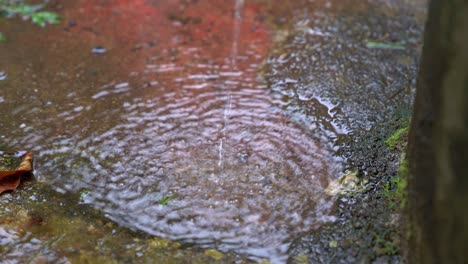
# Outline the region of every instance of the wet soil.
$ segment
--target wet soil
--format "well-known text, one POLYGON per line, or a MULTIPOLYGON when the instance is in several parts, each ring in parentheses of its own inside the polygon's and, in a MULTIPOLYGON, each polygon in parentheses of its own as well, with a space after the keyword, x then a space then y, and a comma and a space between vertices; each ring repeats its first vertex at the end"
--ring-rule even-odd
POLYGON ((400 254, 407 238, 406 225, 404 215, 404 197, 398 196, 396 179, 400 177, 399 170, 403 161, 407 138, 403 135, 395 147, 389 147, 385 141, 397 130, 408 126, 411 111, 406 108, 401 108, 394 115, 384 122, 375 124, 370 130, 353 133, 356 139, 339 150, 350 156, 348 166, 358 170, 358 176, 363 187, 361 190, 342 193, 336 205, 337 220, 334 224, 325 226, 317 232, 296 241, 289 262, 294 263, 301 263, 305 259, 312 263, 404 263, 400 254))
POLYGON ((338 155, 346 157, 345 169, 356 173, 361 188, 341 193, 336 204, 337 220, 332 224, 324 226, 318 231, 298 239, 291 247, 289 263, 402 263, 399 253, 406 237, 402 215, 401 197, 395 197, 397 173, 404 153, 404 139, 398 142, 398 148, 386 143, 393 133, 406 126, 410 118, 421 40, 423 14, 412 6, 395 3, 390 9, 382 8, 381 3, 359 6, 338 5, 335 15, 331 15, 325 10, 321 10, 327 14, 298 19, 293 26, 295 33, 283 37, 282 44, 268 59, 266 76, 273 90, 280 93, 289 104, 302 106, 295 109, 290 107, 290 115, 300 120, 312 129, 320 127, 317 117, 332 120, 334 135, 329 136, 334 142, 338 155), (371 49, 361 42, 381 38, 384 42, 405 43, 405 50, 371 49), (328 115, 316 114, 318 101, 329 106, 328 115), (365 14, 365 20, 355 14, 370 8, 374 12, 365 14), (392 15, 399 19, 387 19, 392 15))
POLYGON ((21 188, 11 193, 3 194, 0 198, 1 209, 0 214, 0 252, 2 263, 152 263, 156 262, 163 263, 250 263, 247 259, 230 254, 224 254, 213 249, 195 249, 189 250, 179 243, 154 237, 144 233, 132 231, 113 222, 105 215, 84 202, 88 193, 70 193, 62 194, 55 191, 46 184, 30 178, 22 184, 21 188))

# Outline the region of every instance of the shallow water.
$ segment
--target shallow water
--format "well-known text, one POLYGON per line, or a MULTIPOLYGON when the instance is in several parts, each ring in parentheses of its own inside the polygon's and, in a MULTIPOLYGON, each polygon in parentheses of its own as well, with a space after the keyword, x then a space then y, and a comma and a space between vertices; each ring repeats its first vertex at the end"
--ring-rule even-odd
MULTIPOLYGON (((407 96, 400 82, 394 82, 395 96, 382 93, 381 83, 372 82, 372 72, 359 79, 347 78, 375 66, 382 57, 389 58, 391 64, 409 64, 402 70, 388 73, 387 78, 410 80, 414 70, 411 56, 420 32, 410 32, 408 46, 414 46, 403 52, 385 51, 374 57, 362 44, 367 39, 377 37, 389 29, 397 31, 399 27, 370 22, 361 17, 379 7, 366 2, 356 4, 351 1, 233 1, 106 1, 76 0, 54 5, 64 15, 65 23, 42 30, 23 22, 7 20, 0 28, 9 38, 0 55, 0 71, 5 72, 6 79, 0 81, 1 143, 3 148, 32 150, 36 155, 36 176, 60 192, 90 191, 84 200, 106 213, 107 217, 124 226, 166 238, 248 255, 255 259, 267 258, 275 262, 285 262, 290 242, 335 219, 331 212, 335 198, 323 194, 328 182, 342 175, 343 158, 335 155, 341 138, 354 129, 368 128, 373 111, 407 96), (371 91, 372 100, 357 102, 362 93, 353 91, 356 83, 371 91), (287 44, 271 52, 275 42, 287 44), (363 30, 369 30, 370 34, 358 35, 363 30), (161 201, 169 197, 170 201, 163 205, 161 201)), ((396 7, 383 5, 383 14, 393 18, 396 7)))

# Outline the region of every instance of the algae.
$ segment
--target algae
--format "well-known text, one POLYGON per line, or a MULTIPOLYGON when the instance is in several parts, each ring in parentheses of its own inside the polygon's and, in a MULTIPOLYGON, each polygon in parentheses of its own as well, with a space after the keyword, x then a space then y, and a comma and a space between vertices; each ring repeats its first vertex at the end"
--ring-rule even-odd
POLYGON ((394 149, 399 145, 403 143, 403 138, 407 136, 409 130, 409 126, 408 125, 406 126, 401 128, 394 132, 385 142, 388 147, 392 149, 394 149))
POLYGON ((205 249, 204 255, 207 256, 208 256, 215 260, 219 260, 223 259, 224 256, 223 253, 220 252, 214 249, 207 249, 206 251, 205 249))
POLYGON ((385 196, 391 202, 390 205, 392 208, 398 207, 402 209, 405 208, 407 201, 407 184, 408 184, 407 180, 408 170, 407 160, 403 155, 400 162, 400 165, 397 171, 397 175, 393 177, 387 182, 384 185, 383 191, 385 196))
POLYGON ((31 19, 32 23, 41 26, 39 27, 44 27, 48 24, 56 24, 60 23, 60 16, 54 12, 41 11, 45 6, 45 4, 33 5, 27 4, 20 1, 10 1, 0 0, 0 15, 3 15, 7 17, 21 16, 24 19, 31 19))
POLYGON ((309 264, 309 259, 308 255, 303 253, 303 254, 298 255, 294 257, 294 262, 297 264, 309 264))
POLYGON ((79 193, 59 193, 53 190, 45 183, 38 181, 28 181, 13 193, 0 194, 0 203, 4 209, 0 211, 0 254, 3 261, 37 262, 106 263, 215 263, 234 262, 234 259, 239 259, 240 263, 250 263, 245 257, 220 252, 214 249, 184 248, 179 242, 153 236, 120 226, 95 209, 89 204, 81 203, 86 191, 79 193))
POLYGON ((11 155, 5 154, 1 154, 0 152, 0 170, 11 170, 15 169, 20 163, 21 161, 22 160, 18 158, 11 155))
POLYGON ((400 252, 400 248, 399 243, 400 243, 399 238, 395 236, 392 234, 384 232, 383 234, 378 234, 374 232, 374 237, 375 245, 374 249, 378 255, 394 255, 399 253, 400 252))

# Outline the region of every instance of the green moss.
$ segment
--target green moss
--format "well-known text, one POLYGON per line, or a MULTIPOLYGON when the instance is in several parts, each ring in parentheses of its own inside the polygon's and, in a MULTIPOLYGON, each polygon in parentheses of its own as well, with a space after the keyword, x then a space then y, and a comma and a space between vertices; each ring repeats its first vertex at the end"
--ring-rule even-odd
POLYGON ((81 251, 79 257, 72 259, 78 263, 95 264, 115 264, 120 263, 114 259, 110 256, 100 256, 95 254, 95 252, 83 251, 81 251))
POLYGON ((10 194, 0 196, 0 200, 3 210, 0 210, 0 225, 13 234, 19 234, 15 240, 0 247, 0 251, 6 252, 11 251, 17 253, 16 248, 31 247, 29 254, 19 255, 14 260, 21 263, 38 263, 41 257, 46 255, 64 257, 72 263, 164 263, 170 264, 189 263, 199 264, 210 263, 234 263, 236 259, 249 263, 244 257, 221 253, 216 250, 206 250, 184 248, 177 242, 148 235, 141 232, 130 230, 111 221, 89 204, 80 204, 81 196, 90 193, 83 190, 79 193, 71 193, 61 194, 52 190, 48 184, 37 181, 25 181, 21 188, 10 194), (27 235, 27 239, 23 239, 22 234, 27 235))
POLYGON ((304 253, 301 254, 294 257, 294 263, 299 264, 307 264, 311 263, 309 261, 308 255, 304 253))
POLYGON ((0 170, 13 170, 17 167, 18 167, 21 162, 21 158, 16 157, 13 155, 1 152, 0 153, 0 170))
POLYGON ((22 18, 31 19, 31 22, 44 28, 48 24, 58 24, 60 21, 60 17, 58 14, 51 12, 41 11, 45 6, 44 4, 36 5, 32 5, 24 3, 21 1, 12 1, 0 0, 0 15, 8 17, 21 16, 22 18))
POLYGON ((407 196, 408 176, 408 163, 406 158, 403 158, 398 169, 397 180, 393 182, 396 186, 395 195, 399 198, 400 202, 400 207, 402 208, 406 207, 407 201, 407 196))
POLYGON ((395 255, 399 253, 400 249, 398 245, 393 241, 385 241, 384 243, 383 241, 382 247, 378 248, 377 251, 380 255, 395 255))
POLYGON ((156 249, 165 249, 169 247, 170 243, 168 240, 160 238, 154 238, 150 240, 149 241, 149 246, 156 249))
POLYGON ((399 241, 398 237, 393 235, 389 233, 378 234, 374 232, 373 234, 374 236, 374 248, 375 252, 379 255, 395 255, 399 253, 400 251, 399 241))
POLYGON ((408 221, 407 220, 406 233, 406 240, 409 241, 412 239, 413 235, 413 231, 412 224, 408 221))
POLYGON ((407 181, 408 167, 406 158, 402 158, 398 171, 397 175, 384 184, 383 192, 385 197, 391 201, 391 208, 405 208, 407 201, 407 181))
POLYGON ((385 142, 388 147, 392 149, 395 149, 398 145, 402 143, 402 138, 408 134, 409 126, 406 126, 399 129, 388 138, 385 142))
POLYGON ((224 254, 214 249, 207 249, 209 250, 205 250, 204 255, 210 257, 215 260, 221 260, 224 256, 224 254))

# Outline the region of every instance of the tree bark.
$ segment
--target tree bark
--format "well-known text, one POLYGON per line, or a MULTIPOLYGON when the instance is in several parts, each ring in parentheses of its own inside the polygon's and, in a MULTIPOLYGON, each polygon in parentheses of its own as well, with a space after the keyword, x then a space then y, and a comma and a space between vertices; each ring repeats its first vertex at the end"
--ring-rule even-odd
POLYGON ((429 7, 429 12, 426 28, 423 51, 419 75, 408 149, 409 173, 409 219, 411 234, 407 256, 408 263, 468 263, 468 0, 431 0, 429 7))

